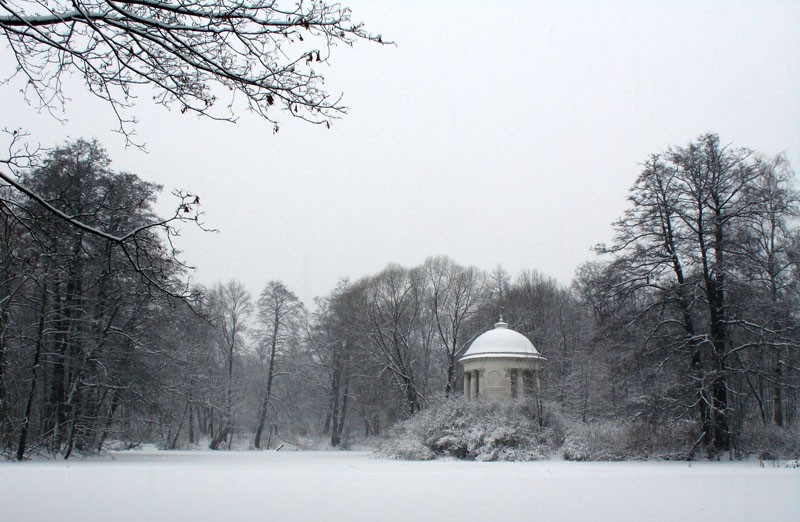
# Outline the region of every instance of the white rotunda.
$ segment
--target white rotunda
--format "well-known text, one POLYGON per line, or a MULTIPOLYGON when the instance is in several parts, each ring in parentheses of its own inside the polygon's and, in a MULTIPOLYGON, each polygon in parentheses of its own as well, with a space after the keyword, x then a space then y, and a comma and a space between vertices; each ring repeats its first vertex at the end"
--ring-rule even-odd
POLYGON ((531 395, 539 396, 539 371, 545 360, 527 337, 509 328, 507 323, 501 319, 494 328, 478 336, 459 360, 464 369, 464 394, 467 401, 486 398, 499 400, 521 398, 531 395))

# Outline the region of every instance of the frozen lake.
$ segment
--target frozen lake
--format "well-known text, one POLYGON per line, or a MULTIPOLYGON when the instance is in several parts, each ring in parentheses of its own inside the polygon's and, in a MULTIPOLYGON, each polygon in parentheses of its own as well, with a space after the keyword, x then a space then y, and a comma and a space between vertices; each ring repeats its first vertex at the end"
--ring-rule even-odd
POLYGON ((800 521, 800 469, 789 469, 749 462, 693 463, 679 462, 578 463, 554 461, 527 463, 487 463, 452 461, 416 462, 375 460, 369 452, 166 452, 143 450, 115 453, 102 459, 0 463, 0 520, 17 522, 160 521, 237 522, 242 521, 411 522, 432 520, 437 522, 565 520, 662 521, 800 521))

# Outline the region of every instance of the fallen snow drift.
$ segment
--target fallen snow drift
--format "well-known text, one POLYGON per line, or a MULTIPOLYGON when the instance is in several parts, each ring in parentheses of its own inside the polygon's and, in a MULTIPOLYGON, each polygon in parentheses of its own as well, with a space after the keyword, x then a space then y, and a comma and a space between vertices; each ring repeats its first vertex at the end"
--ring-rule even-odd
POLYGON ((610 520, 617 521, 672 520, 678 521, 797 520, 800 513, 800 471, 749 462, 700 463, 647 462, 584 463, 552 461, 517 463, 488 463, 453 461, 412 462, 376 460, 367 452, 166 452, 144 450, 112 453, 109 459, 0 463, 0 518, 5 521, 210 521, 310 521, 385 522, 501 520, 505 522, 540 520, 610 520))

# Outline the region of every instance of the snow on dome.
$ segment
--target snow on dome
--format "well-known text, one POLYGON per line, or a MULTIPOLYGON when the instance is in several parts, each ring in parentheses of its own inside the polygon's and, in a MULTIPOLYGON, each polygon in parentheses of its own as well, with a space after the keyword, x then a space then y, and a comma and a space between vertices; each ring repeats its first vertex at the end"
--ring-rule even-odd
POLYGON ((501 319, 492 330, 487 331, 476 338, 460 360, 463 361, 471 359, 490 357, 503 357, 542 358, 530 340, 520 333, 508 328, 508 324, 501 319))

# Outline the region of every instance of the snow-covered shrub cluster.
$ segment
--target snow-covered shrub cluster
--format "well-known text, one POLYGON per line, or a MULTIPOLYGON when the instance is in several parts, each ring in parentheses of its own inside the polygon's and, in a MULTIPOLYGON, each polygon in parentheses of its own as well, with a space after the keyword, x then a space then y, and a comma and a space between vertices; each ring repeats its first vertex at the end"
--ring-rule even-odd
POLYGON ((421 442, 418 438, 413 437, 403 436, 394 439, 390 445, 379 445, 379 455, 385 457, 404 460, 415 460, 420 461, 436 459, 436 454, 428 447, 421 442))
MULTIPOLYGON (((520 402, 466 402, 459 398, 445 400, 394 426, 376 451, 379 457, 412 460, 428 460, 436 458, 453 458, 484 461, 528 461, 557 456, 576 461, 608 461, 638 459, 680 460, 699 456, 692 453, 693 441, 698 438, 697 426, 689 420, 674 420, 664 424, 653 425, 640 418, 633 420, 598 420, 587 422, 572 419, 559 413, 555 404, 545 405, 544 412, 540 415, 534 403, 520 402)), ((777 457, 792 458, 790 449, 797 446, 797 442, 788 441, 783 430, 771 439, 762 435, 758 440, 767 442, 767 447, 788 449, 777 457)))
POLYGON ((739 443, 741 455, 756 456, 761 459, 795 459, 800 457, 800 425, 795 425, 790 428, 783 428, 770 424, 752 422, 749 430, 742 434, 739 443))
POLYGON ((461 399, 449 399, 427 409, 394 427, 387 438, 377 449, 378 455, 387 458, 423 460, 439 457, 450 457, 462 459, 484 461, 524 461, 544 459, 558 449, 561 439, 560 428, 547 423, 548 418, 537 415, 535 404, 530 403, 466 402, 461 399))
POLYGON ((612 421, 576 422, 568 426, 561 450, 565 460, 584 461, 609 461, 635 459, 664 459, 668 460, 688 458, 695 427, 693 423, 686 421, 673 421, 666 429, 655 429, 644 422, 638 420, 630 421, 610 420, 612 421))

